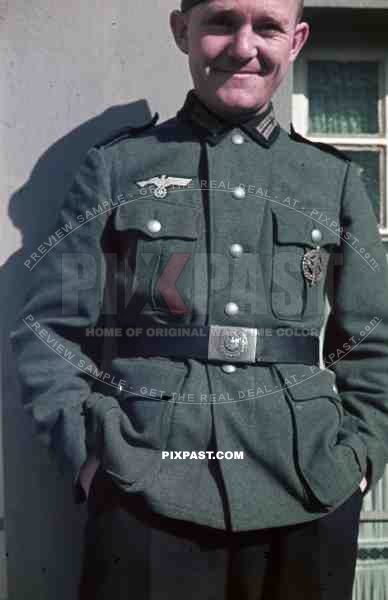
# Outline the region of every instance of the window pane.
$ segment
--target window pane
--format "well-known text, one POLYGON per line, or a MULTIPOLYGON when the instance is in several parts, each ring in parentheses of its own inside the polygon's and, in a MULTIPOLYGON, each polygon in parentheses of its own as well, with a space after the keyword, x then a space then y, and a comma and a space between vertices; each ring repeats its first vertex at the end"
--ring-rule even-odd
POLYGON ((360 168, 360 174, 365 184, 377 218, 380 222, 381 191, 382 187, 381 182, 381 168, 380 170, 381 160, 384 155, 383 150, 349 150, 347 147, 344 151, 360 168))
POLYGON ((379 129, 378 120, 378 62, 363 62, 309 61, 308 66, 309 127, 309 134, 335 134, 350 135, 367 133, 371 134, 378 133, 379 129))

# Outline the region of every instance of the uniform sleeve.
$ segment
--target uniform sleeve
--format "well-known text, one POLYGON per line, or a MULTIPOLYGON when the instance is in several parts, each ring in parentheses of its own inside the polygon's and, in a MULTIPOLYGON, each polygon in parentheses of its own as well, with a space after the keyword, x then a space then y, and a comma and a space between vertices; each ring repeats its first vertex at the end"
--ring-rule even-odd
POLYGON ((349 164, 343 192, 342 215, 341 253, 334 268, 333 284, 329 296, 331 307, 324 338, 324 356, 326 364, 336 375, 336 384, 342 400, 345 414, 343 426, 360 437, 366 447, 368 490, 382 477, 388 458, 388 271, 385 251, 379 235, 377 223, 371 203, 354 165, 349 164))
POLYGON ((79 469, 89 453, 99 454, 98 443, 99 438, 98 417, 99 411, 116 402, 115 398, 92 391, 96 363, 92 360, 93 352, 85 354, 85 328, 95 327, 102 311, 105 282, 105 263, 102 248, 102 241, 109 214, 109 181, 104 159, 99 150, 93 148, 88 153, 75 178, 58 217, 56 231, 61 229, 65 235, 24 273, 29 279, 26 301, 11 332, 11 341, 16 360, 16 366, 22 390, 23 407, 31 413, 36 429, 36 435, 57 459, 70 465, 72 469, 76 504, 86 500, 78 480, 79 469), (92 418, 87 411, 92 405, 94 409, 92 418), (85 428, 85 418, 93 419, 85 428))

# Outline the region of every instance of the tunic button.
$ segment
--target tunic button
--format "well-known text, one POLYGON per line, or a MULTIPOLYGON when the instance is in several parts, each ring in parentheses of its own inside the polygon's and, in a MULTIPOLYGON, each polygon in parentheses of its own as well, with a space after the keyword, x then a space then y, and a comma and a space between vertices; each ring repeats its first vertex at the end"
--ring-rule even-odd
POLYGON ((223 364, 221 368, 224 373, 231 374, 235 372, 236 370, 236 366, 232 364, 223 364))
POLYGON ((228 316, 232 316, 236 315, 239 311, 239 307, 236 303, 232 302, 230 302, 226 304, 225 308, 225 312, 228 316))
POLYGON ((314 229, 311 233, 311 238, 314 243, 319 243, 322 239, 322 232, 318 229, 314 229))
POLYGON ((152 220, 148 221, 146 226, 148 230, 152 233, 157 233, 161 230, 162 226, 160 222, 157 220, 152 220))
POLYGON ((236 145, 240 145, 244 143, 244 137, 239 133, 234 133, 232 137, 232 143, 236 145))
POLYGON ((243 248, 240 244, 236 243, 230 246, 230 254, 234 257, 240 257, 243 253, 244 252, 243 248))
POLYGON ((246 197, 246 193, 244 187, 240 186, 237 186, 233 191, 233 196, 237 199, 243 199, 246 197))

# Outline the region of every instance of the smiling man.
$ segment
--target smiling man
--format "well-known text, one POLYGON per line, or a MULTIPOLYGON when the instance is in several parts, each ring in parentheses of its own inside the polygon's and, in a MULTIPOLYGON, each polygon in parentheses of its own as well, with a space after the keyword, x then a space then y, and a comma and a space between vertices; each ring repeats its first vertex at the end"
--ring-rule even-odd
POLYGON ((380 480, 388 459, 388 271, 375 217, 356 168, 347 157, 330 146, 312 144, 293 131, 284 131, 277 121, 271 99, 310 35, 301 0, 185 0, 169 17, 177 47, 187 55, 194 85, 176 116, 161 124, 117 132, 89 151, 59 216, 58 226, 91 214, 31 269, 31 284, 23 318, 11 334, 27 401, 43 439, 66 458, 73 467, 75 502, 87 502, 88 513, 79 600, 182 600, 351 600, 356 560, 359 517, 363 495, 380 480), (75 356, 74 365, 42 342, 31 321, 75 356), (325 369, 320 358, 319 335, 326 321, 327 297, 331 303, 322 345, 325 369), (90 337, 93 327, 112 335, 90 337))
POLYGON ((246 118, 264 110, 283 79, 291 62, 293 62, 308 38, 309 30, 308 23, 300 22, 301 12, 301 0, 241 1, 234 0, 226 1, 214 1, 208 2, 183 2, 183 12, 174 11, 171 16, 171 27, 178 47, 189 56, 190 69, 197 96, 212 110, 220 116, 233 119, 246 118))

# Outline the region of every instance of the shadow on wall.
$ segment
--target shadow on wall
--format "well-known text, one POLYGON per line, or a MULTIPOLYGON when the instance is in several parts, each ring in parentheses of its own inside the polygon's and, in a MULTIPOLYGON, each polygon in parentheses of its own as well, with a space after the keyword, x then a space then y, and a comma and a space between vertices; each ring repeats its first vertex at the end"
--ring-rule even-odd
POLYGON ((0 270, 0 300, 2 308, 0 324, 2 334, 3 400, 2 412, 3 424, 5 523, 7 545, 8 581, 8 598, 35 598, 46 600, 75 598, 79 575, 85 505, 74 506, 71 475, 61 465, 55 464, 47 451, 35 437, 32 419, 22 407, 29 400, 21 396, 8 336, 23 305, 29 282, 28 270, 24 263, 35 249, 53 233, 58 213, 75 174, 89 148, 121 128, 141 125, 150 119, 151 113, 145 99, 130 104, 112 107, 78 127, 52 145, 39 159, 25 185, 14 193, 10 200, 9 215, 14 225, 21 231, 24 246, 13 254, 0 270))

